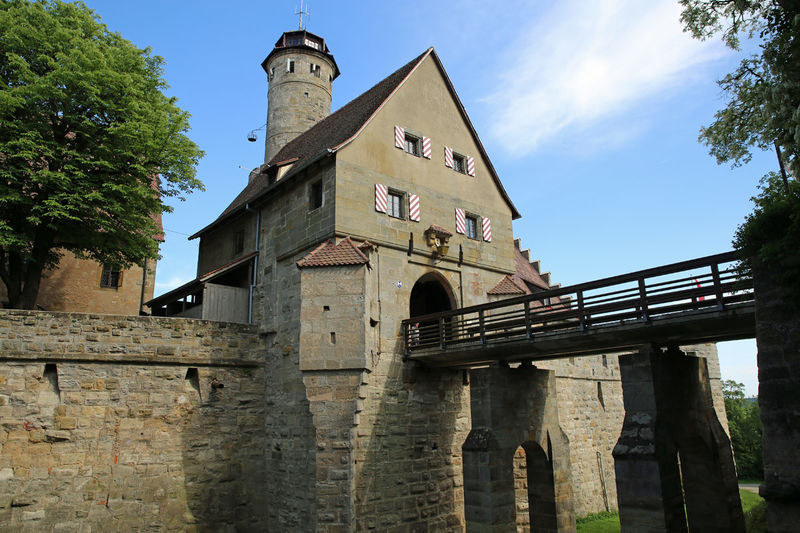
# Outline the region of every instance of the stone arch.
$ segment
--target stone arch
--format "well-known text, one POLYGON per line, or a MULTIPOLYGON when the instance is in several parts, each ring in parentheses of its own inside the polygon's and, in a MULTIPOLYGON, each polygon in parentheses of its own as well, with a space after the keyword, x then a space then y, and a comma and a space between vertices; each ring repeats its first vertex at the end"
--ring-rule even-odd
POLYGON ((434 271, 430 271, 421 276, 415 283, 412 288, 409 301, 409 316, 412 317, 430 314, 454 309, 456 306, 456 300, 452 289, 448 281, 439 273, 434 271))
POLYGON ((513 460, 514 468, 514 482, 516 523, 517 531, 521 533, 526 532, 558 531, 556 500, 555 476, 552 459, 538 442, 526 441, 516 449, 513 460))
POLYGON ((555 479, 554 464, 552 458, 552 450, 549 455, 537 442, 526 442, 522 446, 525 451, 528 494, 530 531, 534 532, 545 531, 559 531, 555 479))
POLYGON ((462 448, 464 480, 465 516, 468 531, 488 531, 575 532, 575 523, 572 495, 569 441, 559 424, 556 394, 556 380, 554 372, 523 365, 517 368, 497 365, 490 367, 470 370, 470 395, 472 428, 462 448), (528 508, 528 517, 519 516, 526 503, 528 508), (526 465, 524 475, 520 472, 522 459, 526 465), (521 495, 522 485, 526 485, 526 494, 521 495))

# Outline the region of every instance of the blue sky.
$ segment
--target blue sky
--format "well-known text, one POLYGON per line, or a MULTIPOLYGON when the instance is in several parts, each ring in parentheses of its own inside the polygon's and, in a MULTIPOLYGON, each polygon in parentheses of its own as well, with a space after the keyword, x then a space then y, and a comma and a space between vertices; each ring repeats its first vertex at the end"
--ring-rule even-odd
MULTIPOLYGON (((337 109, 429 47, 434 45, 522 219, 515 222, 515 234, 559 284, 566 285, 729 250, 735 229, 747 213, 760 176, 776 166, 773 154, 757 154, 745 168, 720 167, 697 140, 700 127, 709 124, 725 99, 715 82, 738 63, 739 56, 715 41, 699 43, 680 31, 678 0, 624 0, 580 1, 508 0, 500 5, 480 0, 421 2, 316 1, 311 2, 307 29, 325 38, 343 74, 334 82, 333 110, 337 109)), ((248 170, 263 162, 263 134, 257 143, 247 143, 246 134, 265 123, 267 81, 260 65, 282 32, 296 28, 298 1, 226 2, 169 0, 87 0, 111 30, 165 58, 169 95, 178 97, 180 106, 193 115, 191 137, 207 154, 197 169, 207 191, 193 194, 164 217, 166 237, 157 271, 157 295, 196 277, 197 242, 185 238, 213 220, 246 184, 248 170)), ((724 378, 744 382, 749 395, 758 392, 754 340, 719 344, 724 378)))

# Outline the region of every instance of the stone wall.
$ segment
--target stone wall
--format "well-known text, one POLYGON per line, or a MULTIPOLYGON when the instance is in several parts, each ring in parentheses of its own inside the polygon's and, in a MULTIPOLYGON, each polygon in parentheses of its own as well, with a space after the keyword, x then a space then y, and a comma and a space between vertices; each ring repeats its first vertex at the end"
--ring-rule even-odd
POLYGON ((107 531, 111 530, 208 531, 260 530, 265 524, 264 402, 263 341, 252 327, 190 320, 11 311, 0 311, 0 523, 2 531, 107 531))
MULTIPOLYGON (((570 440, 570 452, 576 516, 617 508, 617 498, 612 451, 619 438, 625 414, 618 358, 617 354, 567 358, 536 363, 538 367, 556 371, 561 426, 570 440)), ((681 347, 684 353, 707 359, 714 408, 723 427, 728 430, 722 395, 719 362, 715 343, 681 347)))
POLYGON ((796 301, 788 301, 785 291, 774 279, 774 274, 767 270, 756 271, 756 317, 759 377, 759 403, 763 435, 764 482, 760 488, 760 494, 766 499, 766 518, 769 531, 782 532, 796 531, 800 520, 800 455, 797 450, 800 443, 800 330, 800 314, 796 301))
POLYGON ((284 50, 275 50, 265 68, 269 81, 267 118, 265 148, 265 163, 269 162, 288 142, 307 130, 330 114, 334 71, 333 61, 325 54, 306 48, 289 48, 284 50), (319 77, 311 72, 309 67, 312 62, 320 67, 319 77), (294 61, 294 72, 288 72, 287 61, 294 61))

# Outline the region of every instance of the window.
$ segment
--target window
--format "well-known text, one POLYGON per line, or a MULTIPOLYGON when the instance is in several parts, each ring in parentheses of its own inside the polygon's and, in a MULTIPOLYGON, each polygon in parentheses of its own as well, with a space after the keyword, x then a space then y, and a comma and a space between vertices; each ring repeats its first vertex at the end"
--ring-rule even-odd
POLYGON ((269 79, 270 81, 274 79, 275 73, 275 68, 273 65, 270 70, 269 79))
POLYGON ((400 192, 390 190, 388 193, 388 199, 387 212, 389 216, 397 218, 404 218, 402 206, 403 206, 403 199, 404 195, 400 192))
POLYGON ((295 61, 293 60, 288 60, 287 63, 287 72, 293 73, 295 70, 295 61))
POLYGON ((412 135, 405 134, 404 141, 404 150, 408 153, 416 156, 420 156, 420 139, 412 135))
POLYGON ((316 77, 320 77, 320 74, 321 70, 320 66, 313 63, 310 63, 310 73, 316 77))
POLYGON ((471 239, 478 239, 478 230, 477 232, 478 225, 478 221, 476 216, 470 215, 465 215, 465 222, 466 236, 471 239))
POLYGON ((453 169, 458 172, 462 173, 466 173, 466 168, 465 159, 462 155, 454 153, 453 156, 453 169))
POLYGON ((318 43, 306 38, 304 42, 305 45, 318 50, 320 49, 320 45, 318 43))
POLYGON ((323 195, 322 180, 319 180, 310 185, 309 190, 309 210, 312 211, 322 206, 323 200, 323 195))
POLYGON ((118 289, 121 285, 121 270, 115 267, 108 265, 103 265, 101 276, 100 285, 101 288, 105 288, 118 289))
POLYGON ((235 233, 233 241, 233 251, 232 255, 235 256, 241 253, 244 249, 244 230, 240 230, 235 233))

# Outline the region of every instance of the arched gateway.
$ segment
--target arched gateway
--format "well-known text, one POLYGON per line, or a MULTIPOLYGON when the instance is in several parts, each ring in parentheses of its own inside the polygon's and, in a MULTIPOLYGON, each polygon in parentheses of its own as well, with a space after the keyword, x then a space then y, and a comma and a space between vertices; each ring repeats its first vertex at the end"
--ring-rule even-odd
POLYGON ((419 278, 414 285, 411 292, 409 306, 409 314, 411 318, 415 317, 449 310, 455 307, 455 299, 449 284, 445 278, 436 272, 428 272, 419 278))

